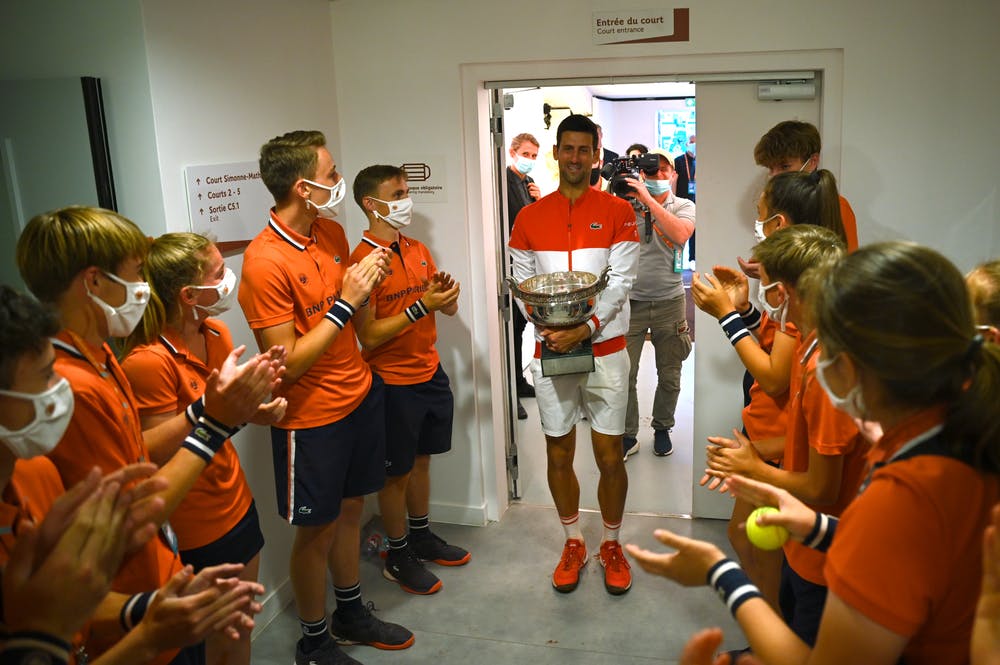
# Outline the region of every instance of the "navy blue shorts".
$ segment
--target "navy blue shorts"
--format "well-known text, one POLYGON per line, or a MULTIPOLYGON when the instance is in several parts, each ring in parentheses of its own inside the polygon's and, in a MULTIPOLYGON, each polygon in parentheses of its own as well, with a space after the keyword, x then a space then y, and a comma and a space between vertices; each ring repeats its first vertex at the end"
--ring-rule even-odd
POLYGON ((258 512, 253 501, 241 520, 227 533, 217 540, 202 547, 180 551, 181 561, 186 565, 193 565, 195 573, 205 568, 226 563, 248 563, 264 546, 264 537, 260 528, 258 512))
POLYGON ((779 605, 783 616, 790 629, 812 649, 815 644, 828 590, 826 586, 816 584, 802 578, 788 565, 787 560, 783 560, 781 574, 779 593, 779 605))
POLYGON ((292 525, 326 525, 339 517, 342 498, 363 496, 381 490, 385 481, 385 385, 379 376, 373 372, 371 388, 362 402, 345 418, 324 426, 294 430, 272 427, 271 432, 278 514, 292 525))
POLYGON ((451 448, 454 402, 449 379, 443 368, 439 365, 433 377, 425 383, 404 386, 386 385, 386 449, 385 470, 386 476, 398 476, 408 473, 413 467, 416 455, 428 455, 448 452, 451 448))

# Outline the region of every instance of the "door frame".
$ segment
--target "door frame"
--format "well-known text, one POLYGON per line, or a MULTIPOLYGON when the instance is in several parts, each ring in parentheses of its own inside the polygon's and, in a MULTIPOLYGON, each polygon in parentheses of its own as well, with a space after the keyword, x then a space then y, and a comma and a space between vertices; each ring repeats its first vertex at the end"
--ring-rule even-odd
MULTIPOLYGON (((843 49, 797 51, 537 61, 516 63, 506 62, 460 64, 464 166, 467 219, 482 221, 469 227, 471 277, 482 297, 475 300, 482 310, 474 319, 473 337, 476 361, 472 372, 477 394, 487 398, 477 409, 486 519, 498 520, 509 506, 507 456, 511 441, 509 384, 506 371, 490 371, 506 365, 506 346, 504 339, 508 326, 497 306, 501 293, 497 277, 497 224, 501 222, 496 201, 505 194, 495 190, 502 177, 496 161, 497 148, 490 122, 494 94, 485 84, 496 81, 507 87, 558 83, 583 85, 598 80, 609 82, 645 82, 712 78, 719 81, 748 79, 747 73, 817 72, 824 84, 820 101, 820 122, 824 138, 823 165, 841 178, 843 73, 843 49)), ((692 517, 729 517, 722 501, 694 501, 692 517)), ((696 397, 701 367, 707 368, 708 358, 696 362, 696 397)))

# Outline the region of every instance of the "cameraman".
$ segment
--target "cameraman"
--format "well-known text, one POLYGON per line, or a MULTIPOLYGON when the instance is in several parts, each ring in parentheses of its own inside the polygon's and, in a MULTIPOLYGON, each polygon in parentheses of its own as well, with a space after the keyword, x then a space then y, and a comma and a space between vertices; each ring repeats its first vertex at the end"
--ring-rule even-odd
POLYGON ((654 455, 665 456, 673 452, 669 433, 675 422, 674 413, 680 389, 681 365, 690 353, 692 343, 688 323, 685 316, 685 294, 682 279, 682 249, 695 230, 695 204, 690 200, 675 196, 672 191, 677 178, 672 159, 665 151, 652 150, 660 159, 657 173, 643 172, 640 179, 629 177, 622 178, 633 190, 622 196, 631 200, 636 211, 636 221, 640 244, 638 275, 630 294, 631 320, 626 338, 630 363, 629 390, 623 450, 624 458, 638 451, 638 408, 636 388, 638 366, 647 330, 654 346, 658 381, 653 403, 654 455))

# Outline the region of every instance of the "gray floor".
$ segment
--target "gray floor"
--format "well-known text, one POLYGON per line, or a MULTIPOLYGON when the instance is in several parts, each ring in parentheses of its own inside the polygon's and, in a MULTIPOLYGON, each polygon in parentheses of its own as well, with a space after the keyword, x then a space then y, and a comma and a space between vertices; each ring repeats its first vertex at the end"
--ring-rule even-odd
MULTIPOLYGON (((553 508, 515 503, 499 522, 481 528, 434 524, 434 530, 447 540, 468 548, 474 555, 468 566, 453 568, 433 567, 443 582, 443 590, 432 596, 414 596, 383 579, 376 559, 364 558, 361 569, 362 591, 366 600, 374 601, 381 618, 405 625, 416 634, 416 643, 408 650, 391 652, 360 646, 348 647, 349 654, 366 664, 394 663, 476 664, 510 663, 594 665, 612 663, 675 663, 686 639, 699 627, 721 626, 727 635, 727 649, 746 646, 741 634, 717 597, 705 587, 685 589, 633 567, 633 589, 624 596, 612 597, 603 589, 601 565, 591 559, 577 591, 560 595, 551 588, 550 576, 560 554, 564 537, 553 508)), ((724 521, 681 519, 627 515, 621 540, 653 548, 652 529, 665 528, 727 546, 724 521)), ((288 665, 293 662, 295 645, 300 633, 294 609, 291 605, 257 636, 254 642, 253 663, 288 665)), ((589 549, 595 550, 600 538, 601 520, 597 513, 583 513, 580 518, 589 549)), ((377 518, 367 529, 378 528, 377 518)))

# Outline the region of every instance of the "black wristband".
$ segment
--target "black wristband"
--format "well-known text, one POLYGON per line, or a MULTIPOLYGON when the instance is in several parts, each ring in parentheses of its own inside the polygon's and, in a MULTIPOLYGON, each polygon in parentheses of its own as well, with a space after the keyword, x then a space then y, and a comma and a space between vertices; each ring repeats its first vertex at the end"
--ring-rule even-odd
POLYGON ((839 520, 838 518, 823 513, 817 512, 813 528, 803 541, 803 545, 822 552, 826 552, 830 546, 834 537, 839 520))
POLYGON ((189 405, 185 410, 185 415, 192 426, 197 425, 198 419, 204 414, 205 404, 204 395, 202 395, 194 402, 189 405))
POLYGON ((238 431, 240 427, 230 427, 204 413, 198 420, 198 424, 194 427, 183 441, 182 446, 210 463, 216 452, 220 449, 227 439, 238 431))
POLYGON ((408 307, 405 311, 407 317, 411 322, 415 322, 429 313, 429 311, 419 298, 418 300, 408 307))
POLYGON ((324 316, 329 320, 335 324, 338 328, 343 329, 356 311, 354 307, 341 298, 337 298, 329 310, 324 316))
POLYGON ((745 312, 741 312, 740 315, 741 319, 748 329, 753 330, 760 326, 762 318, 761 312, 751 303, 748 303, 749 307, 745 312))
POLYGON ((734 310, 719 319, 719 322, 730 343, 735 346, 738 341, 751 334, 738 312, 734 310))
POLYGON ((155 595, 156 591, 138 593, 133 595, 123 604, 120 613, 120 623, 123 631, 127 633, 132 629, 141 621, 145 614, 151 601, 155 595))
POLYGON ((715 589, 734 617, 738 608, 749 599, 762 597, 761 593, 738 564, 730 559, 724 559, 710 568, 707 575, 707 583, 715 589))

